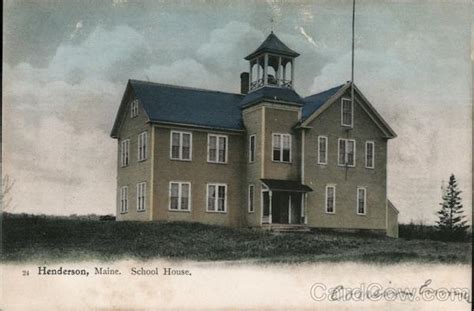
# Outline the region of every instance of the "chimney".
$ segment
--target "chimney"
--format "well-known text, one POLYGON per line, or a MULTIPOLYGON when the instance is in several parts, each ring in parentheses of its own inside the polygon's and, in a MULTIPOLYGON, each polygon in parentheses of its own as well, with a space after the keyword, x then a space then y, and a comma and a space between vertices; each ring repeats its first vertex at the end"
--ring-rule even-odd
POLYGON ((240 74, 241 82, 241 94, 247 94, 249 90, 249 73, 247 72, 243 72, 240 74))

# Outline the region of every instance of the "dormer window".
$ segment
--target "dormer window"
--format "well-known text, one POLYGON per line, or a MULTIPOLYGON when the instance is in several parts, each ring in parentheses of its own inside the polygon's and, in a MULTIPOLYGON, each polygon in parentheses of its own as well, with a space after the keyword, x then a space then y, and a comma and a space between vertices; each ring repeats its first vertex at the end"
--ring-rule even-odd
POLYGON ((131 117, 132 118, 137 117, 138 115, 138 100, 133 100, 131 103, 130 107, 131 115, 130 113, 131 117))
POLYGON ((343 98, 341 104, 341 125, 344 126, 352 127, 353 125, 353 104, 351 99, 343 98))

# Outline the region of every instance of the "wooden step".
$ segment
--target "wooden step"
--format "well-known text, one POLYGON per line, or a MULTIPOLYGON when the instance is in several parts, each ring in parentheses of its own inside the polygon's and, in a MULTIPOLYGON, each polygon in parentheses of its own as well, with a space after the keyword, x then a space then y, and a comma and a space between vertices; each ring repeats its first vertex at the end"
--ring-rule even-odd
POLYGON ((307 232, 311 232, 310 228, 304 225, 294 225, 278 224, 275 224, 271 225, 266 225, 269 226, 265 229, 268 229, 273 232, 284 233, 288 233, 307 232))

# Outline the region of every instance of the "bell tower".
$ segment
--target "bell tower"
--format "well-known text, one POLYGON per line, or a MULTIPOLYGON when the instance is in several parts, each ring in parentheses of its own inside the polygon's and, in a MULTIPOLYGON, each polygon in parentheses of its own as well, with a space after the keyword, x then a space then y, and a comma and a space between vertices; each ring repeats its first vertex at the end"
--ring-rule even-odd
POLYGON ((272 31, 265 41, 253 52, 244 58, 249 61, 250 66, 249 75, 249 92, 251 92, 266 86, 279 88, 294 89, 295 73, 295 59, 300 54, 287 47, 272 31))

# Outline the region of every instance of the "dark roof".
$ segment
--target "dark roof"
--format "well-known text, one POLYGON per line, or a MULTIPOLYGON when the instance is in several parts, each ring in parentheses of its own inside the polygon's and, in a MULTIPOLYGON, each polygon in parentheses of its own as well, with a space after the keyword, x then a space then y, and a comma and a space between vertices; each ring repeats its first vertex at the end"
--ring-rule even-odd
POLYGON ((314 191, 308 186, 303 184, 299 181, 288 180, 266 179, 261 179, 261 180, 270 190, 275 191, 299 192, 309 192, 314 191))
POLYGON ((252 105, 256 104, 262 101, 267 100, 267 101, 292 103, 295 105, 300 106, 304 104, 303 99, 292 89, 276 87, 266 86, 261 88, 254 91, 249 92, 243 99, 241 103, 241 107, 248 107, 252 105))
POLYGON ((272 32, 257 49, 252 53, 245 57, 246 60, 250 60, 262 53, 272 53, 292 57, 296 57, 300 55, 300 54, 294 51, 289 48, 272 32))
POLYGON ((303 99, 304 103, 304 105, 302 111, 302 119, 304 120, 321 107, 326 101, 340 90, 346 84, 342 84, 342 85, 337 86, 327 90, 307 97, 303 99))
POLYGON ((130 80, 130 84, 133 90, 134 96, 141 102, 151 122, 168 122, 202 126, 215 128, 239 130, 243 129, 242 116, 240 107, 243 95, 216 91, 184 87, 134 80, 130 80))

